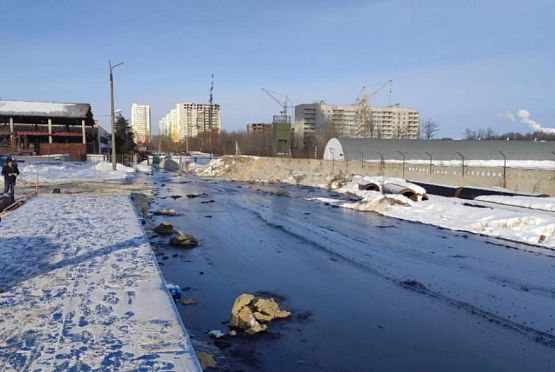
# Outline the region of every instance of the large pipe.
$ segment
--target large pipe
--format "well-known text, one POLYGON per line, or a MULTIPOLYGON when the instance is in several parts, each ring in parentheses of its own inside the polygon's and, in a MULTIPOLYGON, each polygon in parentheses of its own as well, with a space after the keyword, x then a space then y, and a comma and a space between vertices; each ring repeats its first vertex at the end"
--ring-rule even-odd
POLYGON ((385 193, 390 194, 397 194, 402 195, 414 201, 418 201, 418 198, 416 193, 412 190, 403 186, 394 184, 386 184, 385 183, 384 188, 385 193))
POLYGON ((422 192, 421 187, 410 188, 410 184, 403 184, 403 185, 390 182, 382 183, 378 181, 367 181, 363 180, 358 183, 360 190, 372 191, 381 192, 387 194, 397 194, 405 196, 414 201, 424 200, 428 200, 429 198, 426 192, 422 192))

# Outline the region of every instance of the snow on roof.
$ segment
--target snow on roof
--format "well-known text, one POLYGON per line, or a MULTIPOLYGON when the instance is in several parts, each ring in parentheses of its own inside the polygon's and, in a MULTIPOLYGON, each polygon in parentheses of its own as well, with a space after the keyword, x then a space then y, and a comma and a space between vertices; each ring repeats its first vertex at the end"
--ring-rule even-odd
POLYGON ((85 119, 90 111, 91 109, 90 105, 85 103, 66 103, 46 102, 24 101, 0 101, 0 115, 5 116, 45 116, 54 117, 77 118, 85 119))

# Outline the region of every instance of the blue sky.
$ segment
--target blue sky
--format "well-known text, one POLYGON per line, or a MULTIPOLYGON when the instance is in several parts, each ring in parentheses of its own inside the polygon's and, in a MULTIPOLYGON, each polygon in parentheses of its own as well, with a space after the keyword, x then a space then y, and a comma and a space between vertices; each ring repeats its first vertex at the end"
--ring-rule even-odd
MULTIPOLYGON (((245 129, 245 123, 270 119, 280 108, 267 97, 262 97, 260 88, 287 93, 294 104, 324 100, 331 103, 352 103, 363 86, 393 79, 392 103, 419 108, 423 119, 432 118, 440 124, 441 136, 460 137, 465 128, 491 127, 498 132, 527 129, 525 125, 503 121, 501 113, 529 109, 531 118, 548 127, 555 127, 555 106, 552 99, 555 82, 555 2, 545 0, 517 1, 432 0, 326 1, 259 0, 139 1, 118 0, 106 1, 52 1, 0 0, 0 98, 91 103, 96 117, 107 128, 109 120, 108 60, 126 63, 116 69, 116 106, 129 116, 131 102, 143 102, 152 105, 153 125, 176 103, 186 101, 207 102, 211 73, 215 73, 215 101, 222 105, 223 128, 229 130, 245 129)), ((371 103, 378 105, 389 103, 387 93, 381 93, 371 103)))

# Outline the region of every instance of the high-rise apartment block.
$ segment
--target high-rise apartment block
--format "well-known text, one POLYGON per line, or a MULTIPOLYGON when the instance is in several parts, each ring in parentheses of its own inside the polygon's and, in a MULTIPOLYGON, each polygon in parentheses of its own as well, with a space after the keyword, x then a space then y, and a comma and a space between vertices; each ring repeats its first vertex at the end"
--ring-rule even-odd
POLYGON ((131 124, 135 137, 137 143, 145 144, 150 143, 151 135, 151 109, 149 105, 133 103, 131 110, 131 124))
POLYGON ((175 142, 183 141, 187 138, 195 137, 201 134, 209 133, 213 135, 219 133, 221 129, 221 121, 220 106, 216 104, 212 105, 207 104, 185 103, 179 103, 167 114, 159 121, 161 135, 168 137, 175 142))
POLYGON ((295 106, 295 134, 302 138, 313 137, 320 134, 337 137, 399 139, 417 139, 419 131, 419 109, 401 107, 397 105, 368 108, 368 115, 367 130, 360 131, 360 107, 356 105, 334 105, 321 102, 310 104, 302 104, 295 106), (361 136, 361 132, 366 134, 361 136))

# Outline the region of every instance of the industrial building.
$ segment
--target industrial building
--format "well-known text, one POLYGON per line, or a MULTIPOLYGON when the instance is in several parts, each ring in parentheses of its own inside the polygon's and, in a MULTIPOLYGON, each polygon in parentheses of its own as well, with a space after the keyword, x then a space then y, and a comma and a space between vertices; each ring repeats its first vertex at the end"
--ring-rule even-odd
POLYGON ((445 161, 460 160, 513 160, 553 160, 555 151, 555 141, 514 141, 492 140, 395 140, 379 139, 331 138, 326 145, 323 158, 327 160, 349 160, 372 159, 399 159, 403 158, 415 160, 445 161))
POLYGON ((193 138, 202 135, 209 134, 212 136, 218 136, 221 130, 221 117, 220 106, 216 104, 179 103, 167 114, 159 121, 161 135, 168 137, 175 142, 183 141, 188 138, 193 138))
POLYGON ((131 109, 131 124, 135 137, 135 141, 139 144, 146 144, 150 143, 151 139, 151 109, 149 105, 143 104, 133 103, 131 109))
POLYGON ((12 101, 2 100, 0 104, 0 153, 8 153, 37 155, 60 154, 69 154, 72 160, 81 160, 89 153, 99 153, 101 146, 103 133, 95 122, 90 105, 85 103, 66 103, 23 101, 12 101))
POLYGON ((316 103, 295 105, 295 134, 301 139, 305 139, 319 135, 326 137, 378 138, 389 139, 418 139, 420 117, 418 109, 402 107, 398 105, 392 105, 381 107, 368 107, 369 118, 365 128, 361 132, 360 113, 360 105, 339 105, 329 104, 322 101, 316 103))

